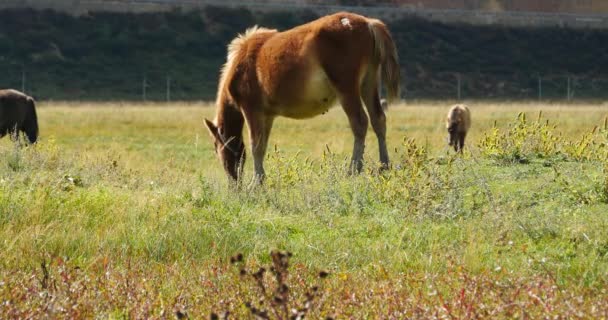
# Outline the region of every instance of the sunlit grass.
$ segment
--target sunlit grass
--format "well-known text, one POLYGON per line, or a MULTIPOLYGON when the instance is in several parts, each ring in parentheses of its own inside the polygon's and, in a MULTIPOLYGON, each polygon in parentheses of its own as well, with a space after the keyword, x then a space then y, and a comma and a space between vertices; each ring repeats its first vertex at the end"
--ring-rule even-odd
MULTIPOLYGON (((346 117, 338 106, 326 114, 306 121, 278 119, 272 133, 266 163, 268 178, 263 188, 236 190, 228 186, 201 119, 214 117, 214 109, 206 103, 179 104, 83 103, 41 102, 39 109, 41 140, 36 147, 17 148, 7 139, 0 140, 0 153, 6 161, 0 168, 0 275, 25 288, 36 285, 27 281, 30 273, 40 278, 40 262, 46 261, 56 268, 80 268, 87 279, 103 278, 105 267, 111 283, 92 285, 97 290, 121 291, 123 281, 131 278, 150 293, 127 305, 84 289, 79 310, 118 316, 125 314, 144 316, 148 306, 157 317, 162 304, 176 306, 178 297, 187 296, 188 308, 198 317, 211 308, 230 309, 240 315, 247 310, 225 301, 237 301, 239 277, 226 271, 226 260, 239 251, 245 254, 247 265, 267 262, 270 249, 292 250, 301 277, 311 270, 325 269, 335 275, 327 292, 336 311, 320 311, 319 315, 373 317, 421 304, 441 308, 441 299, 417 299, 406 292, 429 293, 439 291, 456 298, 454 283, 473 290, 486 290, 490 296, 504 292, 514 295, 527 286, 549 281, 546 291, 530 288, 551 295, 552 310, 568 310, 555 299, 556 292, 573 301, 578 294, 594 306, 607 297, 603 289, 608 272, 608 183, 605 149, 608 135, 602 127, 608 112, 602 105, 471 102, 473 123, 466 153, 460 158, 447 148, 443 119, 451 103, 409 103, 389 107, 388 141, 395 169, 379 175, 376 171, 377 147, 371 128, 368 137, 365 172, 353 177, 346 173, 353 141, 346 117), (547 119, 559 139, 557 148, 530 139, 547 119), (501 289, 486 285, 470 287, 462 277, 474 277, 480 282, 505 281, 511 284, 501 289), (594 143, 575 152, 583 135, 593 132, 594 143), (495 128, 506 143, 485 139, 495 128), (518 143, 526 146, 516 158, 512 150, 518 143), (517 122, 519 112, 527 112, 527 123, 517 122), (379 297, 393 299, 392 309, 385 306, 379 297), (384 292, 377 297, 368 292, 369 287, 384 292), (360 296, 369 308, 359 304, 351 295, 360 296), (217 292, 216 299, 195 297, 217 292), (533 126, 542 109, 542 121, 533 126), (151 284, 141 284, 144 278, 153 279, 151 284)), ((0 283, 0 298, 7 299, 13 292, 0 283)), ((581 302, 582 313, 591 314, 589 305, 581 302)), ((510 303, 493 299, 499 309, 510 303)), ((554 314, 541 307, 535 314, 554 314)), ((30 296, 26 301, 46 303, 30 296)), ((251 176, 251 160, 245 170, 251 176)), ((15 315, 4 308, 0 313, 15 315)))

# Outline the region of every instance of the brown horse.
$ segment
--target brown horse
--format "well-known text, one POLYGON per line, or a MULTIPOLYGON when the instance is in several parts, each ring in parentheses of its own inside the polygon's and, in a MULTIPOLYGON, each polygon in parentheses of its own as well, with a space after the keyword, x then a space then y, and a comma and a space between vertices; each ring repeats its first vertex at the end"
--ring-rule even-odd
POLYGON ((310 118, 325 112, 338 100, 347 114, 354 137, 351 170, 359 172, 362 167, 365 137, 368 126, 368 118, 363 108, 364 103, 379 144, 380 161, 383 167, 388 167, 389 160, 386 143, 386 119, 379 97, 379 80, 383 81, 387 88, 388 100, 399 98, 399 68, 396 48, 388 29, 381 21, 346 12, 333 14, 283 32, 263 28, 253 27, 233 40, 228 47, 227 61, 222 70, 216 102, 217 112, 214 121, 204 120, 214 140, 216 151, 229 177, 238 181, 242 171, 245 155, 242 133, 243 125, 247 123, 253 157, 256 182, 261 182, 264 176, 263 161, 274 119, 278 116, 300 119, 310 118))
POLYGON ((446 121, 446 128, 449 134, 449 145, 454 147, 455 152, 462 152, 464 145, 465 139, 470 128, 471 124, 471 114, 469 109, 466 105, 458 104, 451 107, 448 113, 446 121))

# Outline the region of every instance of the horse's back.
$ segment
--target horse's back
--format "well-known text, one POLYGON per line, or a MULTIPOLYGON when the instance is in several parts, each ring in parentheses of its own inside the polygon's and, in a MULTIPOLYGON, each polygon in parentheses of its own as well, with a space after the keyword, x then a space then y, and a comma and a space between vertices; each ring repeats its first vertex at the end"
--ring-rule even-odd
POLYGON ((334 103, 337 97, 336 86, 346 86, 345 81, 357 82, 361 72, 360 68, 370 57, 373 44, 369 30, 368 21, 365 17, 349 13, 337 13, 276 34, 268 38, 260 49, 257 59, 256 74, 265 98, 264 103, 269 112, 293 118, 308 118, 327 111, 334 103))
POLYGON ((10 89, 0 90, 0 129, 4 134, 8 130, 12 129, 16 124, 21 124, 24 120, 26 116, 28 108, 27 102, 30 97, 16 90, 10 89))
POLYGON ((288 77, 292 75, 294 68, 309 67, 316 64, 321 64, 325 69, 331 65, 342 68, 348 72, 350 59, 360 60, 371 54, 370 46, 373 45, 367 18, 352 13, 342 12, 320 18, 309 23, 278 33, 267 39, 261 49, 257 62, 261 65, 267 65, 274 68, 263 69, 277 77, 288 77), (363 46, 369 52, 360 52, 363 46))

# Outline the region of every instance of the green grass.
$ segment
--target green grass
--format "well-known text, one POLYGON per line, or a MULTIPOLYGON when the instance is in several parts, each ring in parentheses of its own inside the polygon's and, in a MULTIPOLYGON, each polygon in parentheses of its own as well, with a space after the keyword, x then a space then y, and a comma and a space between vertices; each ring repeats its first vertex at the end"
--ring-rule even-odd
MULTIPOLYGON (((307 283, 314 282, 314 270, 329 270, 332 275, 323 290, 325 302, 312 315, 346 317, 411 316, 505 317, 555 315, 593 317, 606 314, 608 263, 608 163, 605 158, 608 135, 603 120, 608 114, 603 106, 505 103, 472 103, 473 123, 466 153, 460 158, 447 149, 443 120, 449 103, 411 103, 390 108, 388 137, 394 169, 381 174, 376 173, 377 149, 373 133, 369 130, 365 172, 354 177, 346 174, 353 139, 340 107, 309 121, 277 119, 266 162, 267 182, 262 188, 237 191, 229 188, 201 119, 213 117, 213 108, 204 104, 83 104, 40 103, 41 140, 38 146, 18 149, 7 139, 0 140, 0 153, 5 160, 0 165, 0 300, 12 302, 0 306, 3 317, 50 315, 56 317, 157 317, 182 309, 195 318, 226 310, 241 316, 248 312, 243 303, 256 292, 226 263, 231 255, 243 253, 248 267, 269 263, 268 252, 277 249, 292 251, 294 294, 303 295, 307 283), (527 121, 517 120, 519 112, 527 113, 527 121), (587 144, 580 142, 584 134, 590 135, 587 144), (40 264, 51 270, 46 278, 40 264), (543 110, 542 120, 536 121, 539 110, 543 110)), ((252 172, 250 159, 245 168, 249 178, 252 172)))

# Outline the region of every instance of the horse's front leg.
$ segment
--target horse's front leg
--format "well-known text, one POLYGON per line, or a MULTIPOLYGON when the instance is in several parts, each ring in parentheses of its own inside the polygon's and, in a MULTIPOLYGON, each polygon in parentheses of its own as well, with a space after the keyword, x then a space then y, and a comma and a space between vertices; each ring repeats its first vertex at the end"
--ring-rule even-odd
POLYGON ((458 142, 458 149, 457 151, 461 153, 463 152, 464 142, 465 144, 466 133, 462 132, 460 133, 459 134, 458 139, 457 144, 458 142))
POLYGON ((14 129, 12 129, 9 131, 9 135, 10 139, 17 147, 21 147, 20 134, 20 130, 18 126, 19 125, 15 125, 14 129))
POLYGON ((260 112, 250 111, 245 111, 243 112, 249 131, 250 143, 254 166, 254 171, 253 184, 258 185, 262 184, 265 176, 265 171, 263 165, 265 155, 267 148, 268 141, 274 118, 269 116, 267 116, 260 112))

